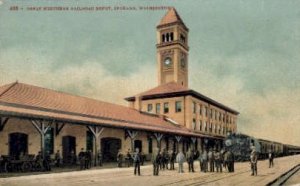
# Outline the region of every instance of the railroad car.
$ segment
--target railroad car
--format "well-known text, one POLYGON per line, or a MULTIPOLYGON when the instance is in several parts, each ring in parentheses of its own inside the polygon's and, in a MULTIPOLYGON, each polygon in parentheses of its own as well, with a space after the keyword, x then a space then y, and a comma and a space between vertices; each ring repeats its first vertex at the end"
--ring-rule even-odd
POLYGON ((275 156, 276 157, 287 156, 289 155, 300 154, 300 147, 292 145, 284 144, 278 142, 262 139, 257 139, 251 136, 245 134, 239 133, 233 133, 232 135, 230 132, 224 140, 224 144, 223 145, 226 151, 229 150, 233 152, 235 156, 235 160, 238 161, 249 161, 251 151, 251 147, 255 147, 256 151, 259 155, 259 159, 267 159, 268 157, 269 152, 273 152, 275 156))

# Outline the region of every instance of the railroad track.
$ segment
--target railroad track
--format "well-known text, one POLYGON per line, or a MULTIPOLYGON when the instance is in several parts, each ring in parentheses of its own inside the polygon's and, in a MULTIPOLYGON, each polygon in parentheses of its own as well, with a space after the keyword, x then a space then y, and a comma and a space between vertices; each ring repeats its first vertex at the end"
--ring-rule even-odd
POLYGON ((248 169, 243 169, 245 170, 240 171, 237 173, 232 173, 224 174, 224 176, 215 178, 214 178, 217 174, 218 176, 223 173, 215 173, 203 176, 199 176, 192 178, 185 179, 170 183, 168 183, 160 185, 161 186, 179 185, 191 186, 196 185, 202 185, 210 183, 221 180, 240 175, 246 173, 250 172, 249 171, 248 169))
POLYGON ((282 185, 297 172, 300 171, 300 164, 299 164, 295 166, 291 169, 285 173, 283 174, 279 177, 266 185, 269 186, 280 186, 282 185))

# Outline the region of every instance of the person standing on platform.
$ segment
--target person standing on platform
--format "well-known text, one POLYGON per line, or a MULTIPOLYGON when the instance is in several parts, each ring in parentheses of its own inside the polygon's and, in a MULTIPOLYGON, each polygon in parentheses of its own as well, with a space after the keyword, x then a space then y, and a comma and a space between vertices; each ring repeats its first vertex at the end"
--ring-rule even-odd
POLYGON ((60 150, 57 150, 56 154, 55 152, 55 163, 56 167, 60 167, 61 161, 61 159, 60 150))
POLYGON ((155 149, 153 153, 152 152, 152 156, 151 160, 153 165, 153 174, 154 176, 158 176, 159 172, 159 165, 160 157, 159 157, 160 155, 158 149, 155 149))
POLYGON ((228 172, 234 172, 234 153, 233 155, 232 151, 228 150, 230 151, 227 151, 227 157, 226 155, 227 159, 227 162, 228 172))
POLYGON ((208 154, 206 150, 207 149, 204 149, 202 154, 203 168, 203 172, 205 172, 205 174, 208 170, 208 154))
POLYGON ((189 149, 186 155, 187 162, 188 164, 189 172, 194 172, 194 165, 193 167, 194 161, 194 154, 193 150, 189 149))
POLYGON ((256 152, 254 147, 253 149, 250 156, 250 161, 252 173, 251 176, 257 175, 257 161, 258 157, 256 152))
POLYGON ((176 154, 174 150, 172 150, 170 154, 170 170, 174 170, 175 169, 174 166, 175 161, 176 157, 176 154))
POLYGON ((119 150, 117 156, 118 167, 122 167, 122 163, 123 155, 120 149, 119 150))
POLYGON ((208 153, 208 159, 210 168, 210 172, 214 172, 214 160, 215 162, 214 157, 214 153, 211 148, 208 153))
POLYGON ((216 151, 215 156, 215 161, 216 171, 218 172, 222 172, 221 157, 221 153, 218 151, 216 151))
POLYGON ((183 170, 183 164, 185 160, 185 157, 182 151, 183 150, 180 150, 176 157, 176 160, 179 166, 178 172, 181 173, 185 172, 183 170))
POLYGON ((132 157, 130 153, 130 149, 128 149, 126 156, 127 167, 130 167, 131 165, 132 157))
POLYGON ((274 157, 274 153, 270 150, 268 155, 269 157, 269 168, 270 168, 274 166, 274 161, 273 163, 274 157))
POLYGON ((203 151, 200 151, 199 154, 198 158, 199 162, 200 172, 203 172, 203 161, 202 157, 203 151))
POLYGON ((83 170, 85 167, 85 163, 86 155, 85 154, 87 153, 84 152, 84 148, 81 148, 81 150, 78 155, 79 160, 80 164, 80 170, 83 170))
POLYGON ((135 176, 137 172, 140 177, 140 163, 141 159, 140 155, 139 148, 136 148, 136 150, 133 156, 134 168, 134 174, 135 176))

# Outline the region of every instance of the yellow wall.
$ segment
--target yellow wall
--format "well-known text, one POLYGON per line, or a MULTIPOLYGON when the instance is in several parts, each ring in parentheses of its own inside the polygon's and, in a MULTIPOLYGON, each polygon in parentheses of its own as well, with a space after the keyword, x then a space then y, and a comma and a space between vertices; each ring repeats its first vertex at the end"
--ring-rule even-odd
POLYGON ((158 99, 145 100, 141 100, 141 110, 148 113, 148 104, 152 104, 152 109, 151 113, 156 113, 156 104, 160 103, 161 107, 160 112, 156 114, 164 115, 170 118, 180 124, 190 129, 193 129, 192 123, 194 118, 196 122, 195 132, 197 132, 221 136, 225 136, 227 131, 236 132, 237 126, 237 115, 225 111, 225 110, 198 99, 191 96, 184 96, 186 97, 180 96, 182 97, 177 97, 158 99), (182 101, 182 112, 175 112, 175 101, 182 101), (169 113, 163 113, 163 106, 167 101, 169 104, 169 113), (220 113, 223 117, 228 116, 228 123, 226 117, 224 122, 222 118, 220 121, 220 113), (193 112, 193 103, 197 104, 196 105, 196 113, 193 112), (209 116, 212 108, 213 113, 212 117, 209 116), (209 127, 212 123, 212 130, 210 133, 209 127), (200 130, 200 120, 202 123, 202 130, 200 130), (204 126, 206 122, 207 128, 206 132, 204 126), (207 110, 207 117, 205 114, 205 107, 207 110), (200 105, 201 107, 202 114, 200 114, 200 105), (225 126, 225 132, 223 131, 225 126))

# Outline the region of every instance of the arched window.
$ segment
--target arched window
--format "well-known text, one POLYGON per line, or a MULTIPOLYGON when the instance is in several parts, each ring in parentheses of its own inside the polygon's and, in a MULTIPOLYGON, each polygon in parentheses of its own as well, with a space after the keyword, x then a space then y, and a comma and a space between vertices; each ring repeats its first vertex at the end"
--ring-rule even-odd
POLYGON ((166 42, 165 41, 166 37, 165 39, 165 34, 162 34, 162 42, 166 42))
POLYGON ((169 33, 167 33, 166 36, 166 42, 169 42, 170 37, 169 39, 169 33))
POLYGON ((202 131, 202 121, 200 119, 199 124, 199 130, 202 131))
POLYGON ((170 41, 173 41, 174 39, 174 35, 172 31, 170 34, 170 41))

